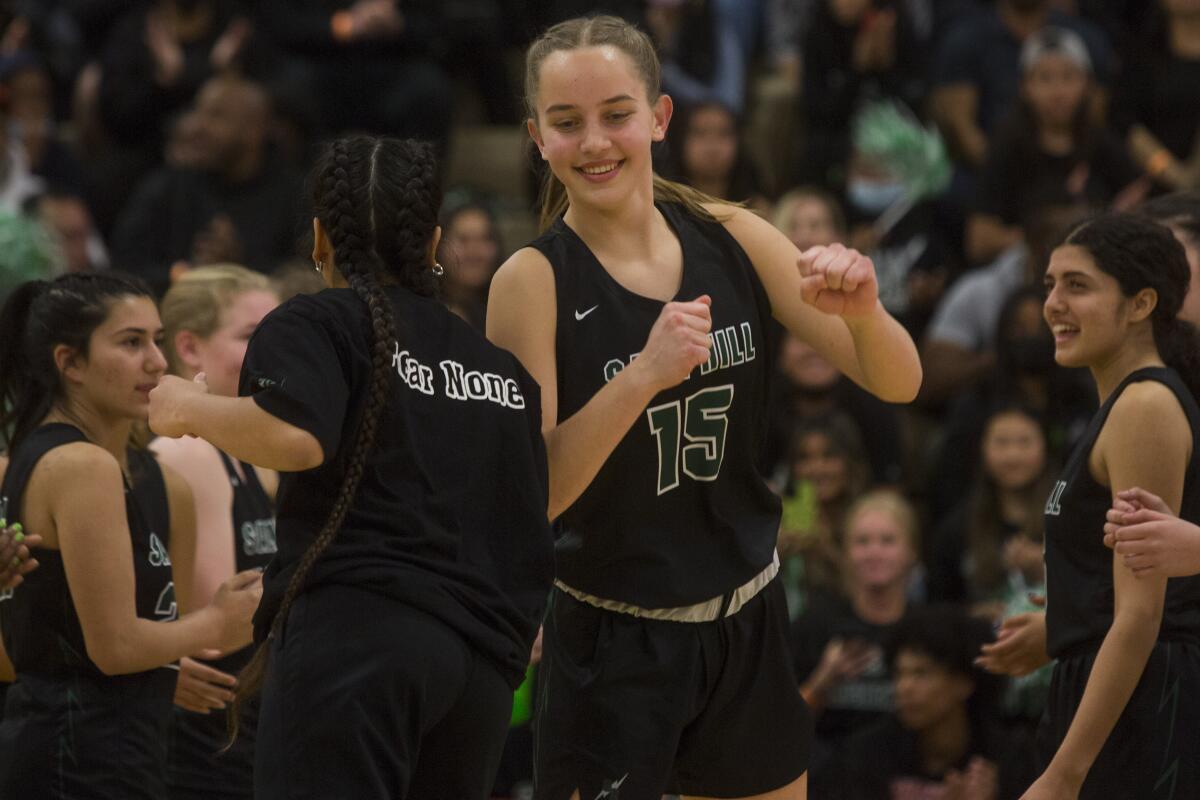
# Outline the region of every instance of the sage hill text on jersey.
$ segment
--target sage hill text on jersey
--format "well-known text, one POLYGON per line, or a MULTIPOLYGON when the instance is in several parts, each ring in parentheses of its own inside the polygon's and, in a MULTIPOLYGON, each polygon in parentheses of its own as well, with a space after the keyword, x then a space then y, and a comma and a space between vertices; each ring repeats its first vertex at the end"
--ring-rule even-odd
MULTIPOLYGON (((756 355, 751 323, 742 321, 739 325, 731 325, 712 332, 708 336, 712 344, 709 360, 700 367, 700 375, 706 375, 716 371, 751 362, 755 359, 756 355)), ((636 359, 639 353, 630 354, 627 362, 618 357, 609 360, 604 366, 604 382, 611 381, 626 365, 636 359)))

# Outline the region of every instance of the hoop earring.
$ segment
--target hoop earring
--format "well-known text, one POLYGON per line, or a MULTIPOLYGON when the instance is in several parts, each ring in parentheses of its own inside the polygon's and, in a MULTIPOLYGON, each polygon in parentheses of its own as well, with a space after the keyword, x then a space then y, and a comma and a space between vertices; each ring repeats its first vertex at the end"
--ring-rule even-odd
POLYGON ((445 271, 443 266, 439 263, 435 262, 432 268, 432 272, 436 277, 441 278, 444 274, 445 271))

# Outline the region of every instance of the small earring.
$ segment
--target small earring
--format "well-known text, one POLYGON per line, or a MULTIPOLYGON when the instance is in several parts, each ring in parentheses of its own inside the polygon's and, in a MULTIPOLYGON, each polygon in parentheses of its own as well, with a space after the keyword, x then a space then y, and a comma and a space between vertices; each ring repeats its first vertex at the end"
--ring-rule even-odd
POLYGON ((324 268, 324 264, 323 260, 316 260, 314 263, 314 267, 315 271, 319 273, 323 273, 324 268))
POLYGON ((432 271, 435 276, 439 278, 443 276, 445 271, 443 266, 439 263, 435 261, 435 262, 432 268, 432 271))

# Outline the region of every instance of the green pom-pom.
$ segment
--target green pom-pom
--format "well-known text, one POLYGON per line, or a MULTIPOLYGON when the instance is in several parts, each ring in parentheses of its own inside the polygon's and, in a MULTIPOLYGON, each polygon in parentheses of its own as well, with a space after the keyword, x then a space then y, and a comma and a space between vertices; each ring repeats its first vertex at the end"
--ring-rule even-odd
POLYGON ((938 194, 948 186, 952 177, 952 165, 943 139, 934 127, 925 127, 907 107, 899 103, 887 101, 865 105, 856 115, 853 124, 853 142, 858 153, 875 161, 888 170, 892 175, 906 184, 909 198, 915 201, 938 194))

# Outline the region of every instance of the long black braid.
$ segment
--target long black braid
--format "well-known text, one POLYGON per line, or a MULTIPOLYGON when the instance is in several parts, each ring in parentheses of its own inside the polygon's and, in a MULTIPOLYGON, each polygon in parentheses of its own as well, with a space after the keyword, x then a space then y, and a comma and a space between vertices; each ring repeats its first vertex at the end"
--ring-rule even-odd
MULTIPOLYGON (((356 135, 332 141, 313 170, 314 211, 332 241, 337 269, 368 309, 371 329, 372 374, 353 447, 346 459, 343 482, 324 525, 295 568, 271 626, 271 637, 277 634, 314 564, 341 529, 364 473, 389 396, 393 345, 398 339, 392 307, 382 284, 397 284, 423 295, 433 295, 436 281, 428 264, 429 249, 437 221, 441 199, 432 147, 418 142, 356 135)), ((246 700, 258 692, 264 678, 270 648, 264 642, 241 673, 229 723, 232 736, 236 736, 240 709, 246 700)))

